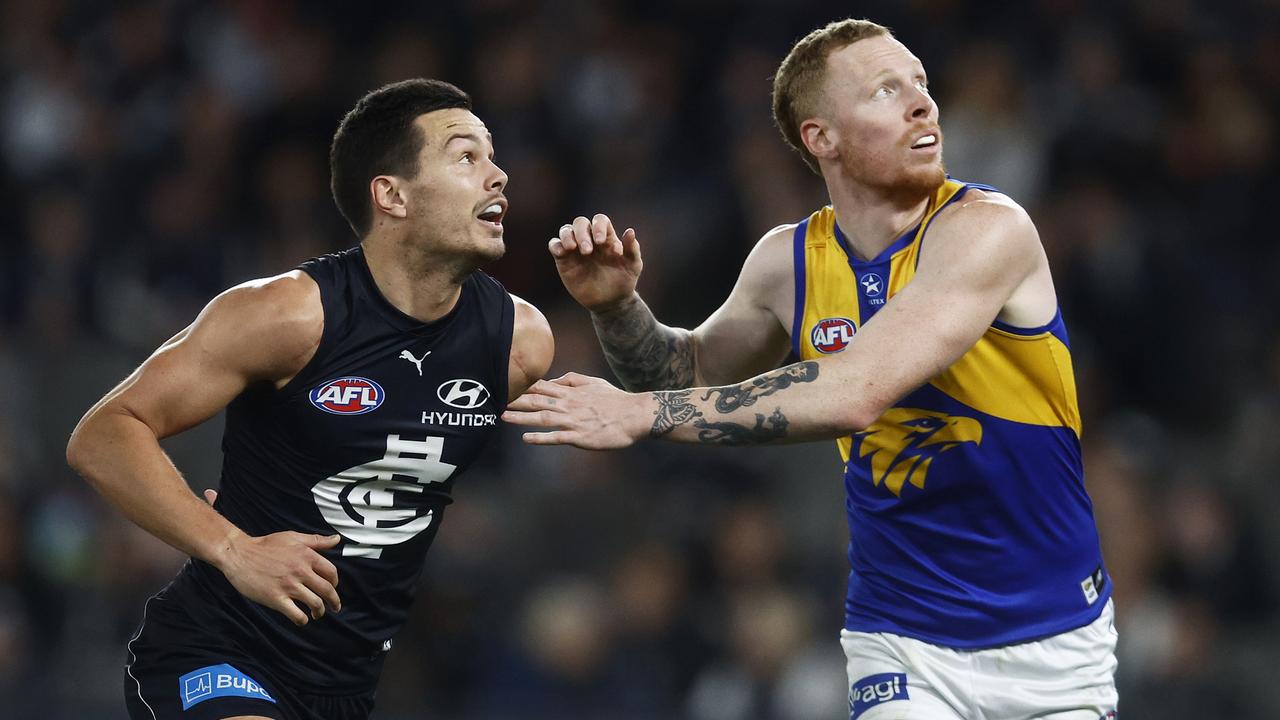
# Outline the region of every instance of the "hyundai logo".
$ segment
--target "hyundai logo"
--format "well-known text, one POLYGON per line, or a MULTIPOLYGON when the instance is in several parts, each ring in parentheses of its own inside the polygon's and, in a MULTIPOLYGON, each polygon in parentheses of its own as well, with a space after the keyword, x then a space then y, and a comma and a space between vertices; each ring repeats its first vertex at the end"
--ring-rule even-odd
POLYGON ((440 400, 449 406, 461 409, 472 409, 480 406, 487 402, 490 397, 490 392, 480 382, 470 379, 454 379, 442 383, 437 390, 437 395, 440 400))

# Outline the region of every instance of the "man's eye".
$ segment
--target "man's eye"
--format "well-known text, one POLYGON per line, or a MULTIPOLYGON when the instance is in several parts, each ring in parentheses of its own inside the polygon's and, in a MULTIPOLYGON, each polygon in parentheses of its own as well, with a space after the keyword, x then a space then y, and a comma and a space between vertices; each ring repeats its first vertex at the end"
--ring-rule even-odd
POLYGON ((460 159, 461 162, 472 163, 474 162, 473 154, 467 152, 462 155, 460 159))
POLYGON ((893 91, 887 86, 881 86, 874 92, 874 97, 879 98, 888 97, 893 91))
POLYGON ((921 91, 927 94, 929 92, 928 83, 927 81, 922 80, 917 82, 917 85, 921 91))

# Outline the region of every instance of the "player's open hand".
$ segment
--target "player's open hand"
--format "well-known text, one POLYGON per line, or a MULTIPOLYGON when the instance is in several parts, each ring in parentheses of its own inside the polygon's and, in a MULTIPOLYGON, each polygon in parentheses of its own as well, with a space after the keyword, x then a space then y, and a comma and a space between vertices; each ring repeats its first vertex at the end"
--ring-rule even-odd
POLYGON ((504 421, 519 425, 541 428, 560 428, 549 432, 528 432, 523 435, 524 442, 537 445, 567 444, 586 449, 611 449, 628 447, 645 434, 652 421, 652 413, 646 418, 641 396, 620 390, 603 379, 574 373, 569 373, 552 381, 540 380, 509 405, 502 417, 504 421))
POLYGON ((299 605, 308 609, 310 618, 318 619, 324 616, 326 609, 336 612, 342 607, 337 591, 338 575, 336 566, 317 551, 335 547, 342 540, 338 534, 327 536, 286 531, 258 537, 243 535, 233 540, 229 550, 219 563, 219 568, 239 593, 252 600, 282 613, 297 625, 302 626, 309 622, 308 612, 303 611, 299 605))
POLYGON ((633 296, 643 265, 638 241, 634 229, 628 228, 619 236, 609 218, 603 214, 597 214, 591 219, 581 216, 560 228, 558 237, 549 240, 548 249, 554 258, 562 281, 573 298, 584 307, 595 312, 605 311, 633 296))

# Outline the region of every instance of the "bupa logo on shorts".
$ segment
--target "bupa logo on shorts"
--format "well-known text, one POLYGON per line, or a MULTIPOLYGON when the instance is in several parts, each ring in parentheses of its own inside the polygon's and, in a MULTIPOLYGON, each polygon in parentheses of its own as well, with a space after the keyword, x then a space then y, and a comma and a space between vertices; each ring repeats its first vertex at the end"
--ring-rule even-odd
POLYGON ((221 697, 241 697, 276 702, 260 684, 237 669, 227 664, 219 664, 198 669, 181 676, 178 681, 184 711, 197 704, 209 699, 221 697))
POLYGON ((453 379, 443 383, 438 387, 437 394, 438 398, 447 405, 461 409, 471 409, 479 407, 489 400, 490 394, 487 388, 477 381, 470 379, 453 379))
POLYGON ((849 698, 851 711, 849 720, 855 720, 866 711, 884 702, 909 699, 907 688, 907 679, 905 673, 883 673, 865 677, 855 683, 851 688, 849 698))
POLYGON ((383 403, 385 396, 382 387, 372 380, 360 377, 344 377, 328 381, 310 392, 310 401, 314 406, 326 412, 343 415, 355 415, 367 413, 378 408, 383 403))
POLYGON ((856 331, 856 327, 851 320, 841 317, 833 317, 820 320, 813 328, 811 335, 812 345, 820 352, 826 354, 836 353, 843 350, 852 339, 856 331))

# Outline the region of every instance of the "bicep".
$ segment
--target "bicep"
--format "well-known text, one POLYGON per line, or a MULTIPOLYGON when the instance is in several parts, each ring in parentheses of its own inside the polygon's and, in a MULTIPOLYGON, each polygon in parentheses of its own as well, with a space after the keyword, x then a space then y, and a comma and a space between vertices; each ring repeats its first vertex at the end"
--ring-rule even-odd
POLYGON ((721 385, 740 381, 777 367, 786 358, 789 348, 789 336, 774 313, 749 298, 737 297, 736 290, 710 318, 693 331, 696 377, 697 385, 721 385))
POLYGON ((978 342, 1016 288, 1033 272, 1037 256, 1038 240, 1031 226, 1015 221, 1000 222, 998 218, 981 227, 973 223, 958 223, 944 238, 942 232, 931 238, 937 246, 921 262, 915 278, 860 329, 849 349, 837 361, 853 369, 858 385, 853 389, 881 411, 901 397, 930 380, 958 360, 978 342))
POLYGON ((90 412, 124 413, 144 423, 160 438, 179 433, 215 415, 253 382, 275 382, 292 376, 311 358, 323 327, 323 317, 318 311, 318 293, 313 288, 268 288, 260 287, 234 288, 211 301, 191 325, 165 343, 90 412), (313 299, 317 307, 306 306, 313 299))
POLYGON ((250 377, 243 369, 225 361, 223 353, 212 351, 205 343, 206 339, 193 325, 183 337, 160 348, 105 399, 105 409, 130 415, 147 425, 159 437, 163 438, 183 431, 200 423, 216 414, 249 385, 250 377))
POLYGON ((692 333, 697 381, 701 385, 720 385, 740 381, 775 368, 786 358, 790 348, 788 329, 781 318, 789 318, 794 300, 794 286, 789 227, 783 226, 765 235, 746 260, 738 280, 725 303, 692 333))

